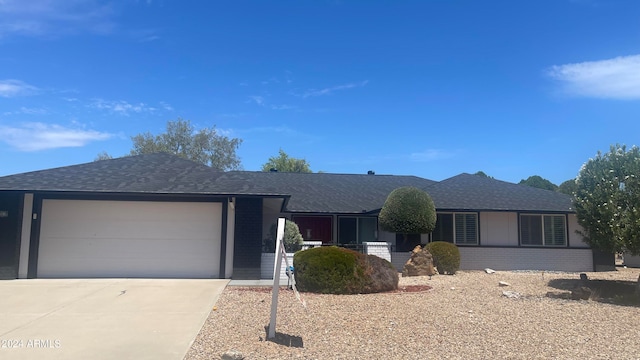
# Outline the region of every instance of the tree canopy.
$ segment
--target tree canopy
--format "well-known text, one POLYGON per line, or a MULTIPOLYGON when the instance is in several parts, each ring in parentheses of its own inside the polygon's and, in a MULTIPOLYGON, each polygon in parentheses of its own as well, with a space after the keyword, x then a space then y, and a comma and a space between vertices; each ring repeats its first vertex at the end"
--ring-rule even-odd
POLYGON ((596 156, 585 163, 582 168, 576 181, 576 194, 574 201, 578 222, 584 230, 581 234, 592 247, 612 253, 626 251, 635 255, 640 255, 640 153, 639 147, 633 147, 629 150, 623 145, 610 146, 610 152, 603 154, 599 151, 596 156))
POLYGON ((101 151, 94 159, 94 163, 95 161, 108 160, 113 158, 113 157, 105 151, 101 151))
POLYGON ((577 189, 576 180, 577 179, 570 179, 563 182, 558 186, 557 190, 558 192, 573 196, 573 195, 577 189))
POLYGON ((135 155, 160 152, 169 153, 204 164, 223 171, 241 169, 241 163, 236 151, 243 140, 236 138, 230 138, 219 133, 214 126, 209 128, 203 128, 197 131, 190 121, 179 118, 178 120, 167 122, 166 132, 156 135, 147 132, 131 137, 134 145, 129 155, 135 155))
POLYGON ((281 149, 279 149, 279 155, 270 157, 266 163, 262 167, 262 171, 265 172, 275 170, 279 172, 290 172, 307 173, 311 173, 312 171, 308 162, 304 159, 300 159, 291 157, 287 154, 281 149))
POLYGON ((434 203, 430 196, 424 191, 414 187, 401 187, 392 191, 388 196, 379 214, 379 222, 382 229, 387 231, 399 233, 406 235, 411 234, 423 234, 432 232, 435 227, 436 219, 436 212, 434 203))
POLYGON ((490 176, 485 173, 486 172, 481 171, 477 171, 477 172, 473 174, 475 175, 488 178, 494 178, 490 176))
POLYGON ((541 177, 542 176, 534 175, 529 177, 525 180, 526 179, 522 179, 519 183, 520 184, 547 190, 556 191, 557 187, 557 186, 550 181, 541 177))

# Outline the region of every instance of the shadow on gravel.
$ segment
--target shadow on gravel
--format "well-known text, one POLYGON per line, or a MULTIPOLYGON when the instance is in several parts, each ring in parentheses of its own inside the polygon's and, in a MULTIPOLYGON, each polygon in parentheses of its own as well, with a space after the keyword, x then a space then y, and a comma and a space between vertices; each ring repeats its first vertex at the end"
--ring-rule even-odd
POLYGON ((276 331, 274 339, 268 339, 268 326, 265 326, 265 337, 266 341, 270 341, 287 347, 303 348, 303 341, 302 337, 298 336, 290 335, 282 333, 276 331))
POLYGON ((640 294, 636 294, 637 283, 633 281, 611 280, 593 280, 571 279, 556 279, 548 281, 548 286, 552 287, 559 290, 563 290, 563 292, 548 292, 546 297, 579 300, 588 300, 617 305, 626 306, 640 307, 640 294))

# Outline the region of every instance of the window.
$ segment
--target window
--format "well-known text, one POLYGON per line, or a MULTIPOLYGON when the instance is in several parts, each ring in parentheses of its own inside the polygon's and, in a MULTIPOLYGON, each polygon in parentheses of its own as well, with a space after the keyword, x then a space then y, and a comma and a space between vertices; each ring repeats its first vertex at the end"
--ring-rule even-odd
POLYGON ((566 246, 566 217, 563 215, 528 215, 520 215, 520 237, 521 245, 530 246, 566 246))
POLYGON ((338 234, 338 242, 341 244, 362 244, 363 242, 376 241, 377 223, 377 218, 371 217, 339 217, 338 234))
POLYGON ((431 235, 431 241, 442 241, 451 242, 460 245, 474 245, 478 244, 478 213, 438 213, 437 216, 436 226, 431 235))

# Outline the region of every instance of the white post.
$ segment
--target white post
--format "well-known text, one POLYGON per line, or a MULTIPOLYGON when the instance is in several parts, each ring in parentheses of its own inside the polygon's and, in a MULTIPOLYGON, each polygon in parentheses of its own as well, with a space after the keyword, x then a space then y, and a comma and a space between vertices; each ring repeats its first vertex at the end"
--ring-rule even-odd
POLYGON ((268 338, 271 339, 275 338, 275 332, 277 311, 277 307, 279 291, 279 283, 282 260, 283 246, 283 241, 286 218, 279 218, 277 227, 276 246, 275 252, 276 260, 275 258, 274 281, 272 291, 271 315, 268 330, 268 338))

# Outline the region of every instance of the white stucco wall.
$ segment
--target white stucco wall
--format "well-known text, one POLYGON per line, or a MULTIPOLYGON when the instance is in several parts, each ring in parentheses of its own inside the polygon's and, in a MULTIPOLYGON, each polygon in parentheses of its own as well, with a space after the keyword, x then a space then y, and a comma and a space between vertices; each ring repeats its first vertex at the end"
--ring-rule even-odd
POLYGON ((577 220, 577 216, 574 214, 568 214, 568 232, 570 248, 571 247, 589 248, 589 245, 585 243, 582 236, 576 233, 577 230, 581 231, 582 229, 577 220))
POLYGON ((518 220, 517 213, 513 212, 480 212, 479 216, 480 228, 480 239, 481 245, 492 246, 518 246, 518 220))

